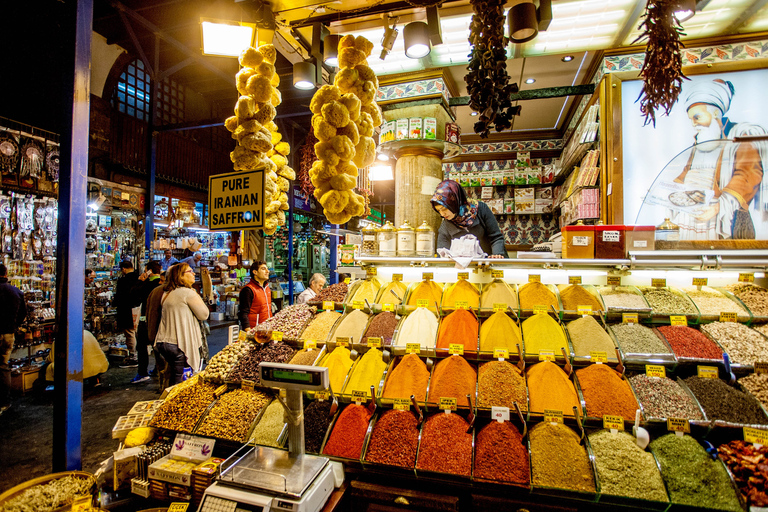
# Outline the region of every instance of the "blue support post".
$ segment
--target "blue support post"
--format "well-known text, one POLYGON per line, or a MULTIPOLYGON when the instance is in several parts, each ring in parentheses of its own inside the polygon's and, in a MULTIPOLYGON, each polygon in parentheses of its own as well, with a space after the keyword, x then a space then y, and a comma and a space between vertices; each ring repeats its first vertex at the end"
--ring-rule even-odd
POLYGON ((294 207, 294 189, 293 184, 289 187, 288 196, 289 207, 288 214, 288 265, 289 281, 288 286, 289 304, 292 305, 294 301, 294 291, 293 268, 293 245, 294 223, 293 215, 294 207))
POLYGON ((145 248, 150 255, 149 260, 151 260, 151 245, 154 238, 154 204, 155 200, 156 166, 157 142, 158 133, 155 129, 156 113, 156 82, 152 79, 150 89, 150 112, 148 128, 148 133, 149 153, 148 158, 147 197, 145 205, 145 248))
POLYGON ((59 42, 65 61, 65 75, 62 82, 64 121, 62 129, 56 274, 56 316, 58 327, 54 352, 53 443, 52 464, 54 472, 81 469, 82 385, 83 365, 82 348, 83 342, 85 233, 87 192, 91 45, 93 12, 93 0, 78 0, 65 3, 65 14, 62 22, 64 38, 59 42))
MULTIPOLYGON (((339 282, 338 277, 337 269, 338 249, 338 237, 332 234, 330 237, 330 284, 335 284, 339 282)), ((336 224, 335 227, 337 229, 340 227, 336 224)))

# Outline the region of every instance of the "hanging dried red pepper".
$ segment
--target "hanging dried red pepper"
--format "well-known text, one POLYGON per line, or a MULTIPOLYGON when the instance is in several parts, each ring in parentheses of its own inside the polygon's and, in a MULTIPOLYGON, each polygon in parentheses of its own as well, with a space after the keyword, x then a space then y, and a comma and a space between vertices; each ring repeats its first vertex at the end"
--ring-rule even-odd
POLYGON ((311 129, 308 133, 304 143, 299 150, 300 162, 296 180, 300 185, 301 190, 309 198, 312 194, 314 189, 309 176, 309 170, 317 158, 314 150, 314 146, 318 141, 311 129))

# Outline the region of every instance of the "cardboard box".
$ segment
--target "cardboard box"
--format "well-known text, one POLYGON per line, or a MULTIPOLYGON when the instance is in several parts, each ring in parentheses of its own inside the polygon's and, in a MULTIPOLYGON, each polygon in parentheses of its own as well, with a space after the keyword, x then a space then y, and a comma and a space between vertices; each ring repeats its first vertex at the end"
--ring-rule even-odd
POLYGON ((409 119, 409 139, 419 139, 423 138, 423 123, 422 118, 418 117, 413 117, 409 119))
POLYGON ((424 118, 424 138, 428 140, 436 140, 436 118, 426 117, 428 118, 424 118))
POLYGON ((31 366, 22 368, 21 370, 12 372, 11 379, 11 389, 18 392, 25 394, 32 391, 35 382, 40 376, 42 366, 31 366))
POLYGON ((113 489, 116 491, 124 487, 128 487, 132 479, 136 477, 138 472, 137 455, 143 451, 143 447, 135 447, 113 452, 113 489))
POLYGON ((185 486, 190 486, 192 478, 192 471, 198 464, 198 462, 182 460, 175 458, 171 453, 150 465, 148 473, 149 479, 185 486))
POLYGON ((409 138, 409 123, 408 119, 398 119, 396 122, 396 140, 404 140, 409 138))

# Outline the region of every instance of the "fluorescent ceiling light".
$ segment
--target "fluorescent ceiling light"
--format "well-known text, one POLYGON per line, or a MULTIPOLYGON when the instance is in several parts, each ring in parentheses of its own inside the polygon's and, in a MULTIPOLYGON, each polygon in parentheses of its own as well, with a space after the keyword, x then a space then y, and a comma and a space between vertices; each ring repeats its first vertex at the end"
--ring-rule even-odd
POLYGON ((201 19, 203 50, 203 55, 217 56, 238 57, 242 51, 252 45, 256 31, 256 24, 245 23, 230 21, 206 19, 201 19))
POLYGON ((525 80, 526 85, 527 84, 531 84, 535 83, 536 80, 533 78, 529 78, 525 80))
POLYGON ((369 178, 372 181, 389 181, 394 179, 393 173, 391 165, 375 165, 370 168, 368 172, 369 178))

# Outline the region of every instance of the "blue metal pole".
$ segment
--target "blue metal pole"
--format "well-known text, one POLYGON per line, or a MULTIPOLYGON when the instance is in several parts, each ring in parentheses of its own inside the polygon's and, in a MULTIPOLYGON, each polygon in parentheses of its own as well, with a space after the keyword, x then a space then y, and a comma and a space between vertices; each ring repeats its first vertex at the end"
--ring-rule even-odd
POLYGON ((86 218, 88 159, 91 44, 93 12, 93 0, 78 0, 65 3, 64 35, 60 45, 63 51, 65 75, 62 85, 63 92, 64 124, 62 129, 56 279, 56 302, 58 327, 54 352, 53 451, 52 456, 53 472, 82 468, 81 453, 83 345, 85 224, 86 218))
MULTIPOLYGON (((337 270, 338 242, 339 237, 332 235, 330 237, 330 283, 334 284, 339 283, 337 270)), ((338 225, 334 226, 338 229, 338 225)))
POLYGON ((289 281, 288 286, 289 304, 293 305, 294 299, 293 261, 293 250, 294 220, 293 216, 294 208, 294 188, 292 182, 289 187, 288 196, 289 207, 288 214, 288 265, 289 281))

